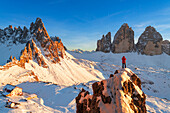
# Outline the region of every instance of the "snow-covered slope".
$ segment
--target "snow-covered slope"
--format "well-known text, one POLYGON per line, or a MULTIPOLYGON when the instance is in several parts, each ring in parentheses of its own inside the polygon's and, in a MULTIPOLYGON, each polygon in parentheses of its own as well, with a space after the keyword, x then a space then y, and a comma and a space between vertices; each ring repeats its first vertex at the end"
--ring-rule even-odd
MULTIPOLYGON (((60 64, 49 64, 58 68, 61 63, 65 68, 64 63, 71 63, 72 68, 76 68, 77 71, 80 67, 81 68, 87 71, 86 75, 82 73, 82 75, 87 76, 87 73, 91 73, 92 76, 97 76, 95 75, 102 76, 106 79, 110 77, 108 76, 116 70, 121 68, 121 57, 124 55, 127 59, 127 66, 135 73, 136 73, 141 80, 142 84, 142 88, 144 92, 147 96, 146 97, 146 104, 147 112, 166 113, 170 112, 170 107, 169 109, 170 104, 169 97, 170 93, 168 89, 170 88, 169 82, 170 80, 169 76, 170 74, 169 61, 170 59, 168 55, 164 54, 160 55, 152 56, 139 55, 135 53, 116 54, 110 53, 106 54, 101 52, 86 52, 81 54, 79 53, 69 52, 70 54, 66 53, 68 58, 62 59, 60 64), (155 89, 158 92, 154 92, 155 89)), ((44 68, 39 66, 39 65, 32 61, 26 64, 26 69, 20 68, 16 66, 16 67, 9 68, 10 72, 0 70, 0 76, 4 82, 1 81, 0 90, 5 85, 1 83, 6 83, 9 81, 16 84, 20 87, 22 87, 24 91, 31 93, 37 93, 38 97, 44 99, 44 105, 42 106, 38 104, 39 102, 35 100, 34 102, 30 102, 26 103, 18 109, 13 110, 13 109, 4 108, 4 105, 7 99, 0 97, 0 110, 6 112, 23 112, 28 111, 36 112, 41 111, 47 112, 47 109, 49 110, 48 112, 56 112, 67 113, 65 112, 75 113, 76 111, 75 97, 78 95, 82 88, 89 91, 92 95, 92 85, 95 81, 88 82, 75 85, 72 85, 68 87, 54 84, 50 82, 46 83, 38 82, 29 83, 31 82, 22 83, 26 79, 18 79, 18 81, 14 82, 20 72, 28 72, 26 71, 33 68, 41 71, 41 67, 42 69, 44 68), (10 78, 10 80, 7 78, 15 75, 16 72, 18 74, 14 78, 10 78), (35 105, 38 106, 35 109, 35 105)), ((47 73, 45 78, 45 76, 40 77, 41 80, 45 79, 47 81, 51 81, 53 77, 49 77, 47 73)), ((35 79, 30 79, 26 78, 29 80, 33 80, 35 79)), ((59 73, 62 72, 60 69, 59 73)), ((40 73, 43 75, 44 72, 40 73)))
POLYGON ((61 59, 60 63, 55 63, 57 64, 52 63, 46 59, 45 60, 48 66, 48 68, 44 68, 40 66, 35 62, 31 60, 27 63, 25 65, 25 69, 18 66, 14 66, 5 71, 1 70, 0 69, 0 74, 1 80, 0 78, 0 83, 6 84, 8 83, 13 84, 17 84, 26 81, 36 81, 36 79, 30 79, 37 75, 38 81, 51 82, 56 83, 54 84, 69 86, 75 84, 77 84, 90 81, 93 80, 99 80, 104 79, 104 78, 101 72, 98 71, 93 69, 93 70, 88 68, 84 68, 80 66, 72 60, 75 57, 73 57, 68 53, 67 53, 64 59, 61 59), (33 71, 35 75, 28 76, 28 73, 33 71), (70 57, 68 57, 69 55, 70 57), (71 59, 71 57, 73 58, 71 59))
POLYGON ((127 67, 131 69, 134 73, 138 75, 142 82, 142 88, 145 94, 151 95, 154 96, 161 98, 168 98, 166 99, 170 100, 170 93, 168 89, 170 88, 170 66, 169 64, 170 60, 170 56, 166 55, 168 54, 157 55, 153 56, 139 55, 136 53, 123 53, 119 54, 107 53, 98 52, 86 53, 79 54, 81 53, 77 53, 70 51, 69 53, 73 55, 76 59, 77 57, 76 62, 80 65, 85 67, 90 67, 98 70, 102 73, 105 78, 108 78, 111 73, 114 73, 114 71, 120 69, 121 67, 121 60, 122 56, 125 56, 127 59, 127 67))

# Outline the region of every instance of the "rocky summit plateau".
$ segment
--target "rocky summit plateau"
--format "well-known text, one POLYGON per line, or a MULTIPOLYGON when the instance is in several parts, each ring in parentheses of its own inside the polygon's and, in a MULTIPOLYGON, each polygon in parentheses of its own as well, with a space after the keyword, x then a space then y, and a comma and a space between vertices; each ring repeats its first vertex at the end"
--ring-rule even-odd
POLYGON ((170 51, 170 44, 168 40, 163 41, 162 35, 158 32, 157 32, 155 28, 151 26, 146 27, 145 31, 142 33, 138 40, 137 44, 134 43, 134 32, 131 27, 129 27, 127 23, 124 23, 117 32, 114 37, 114 38, 113 42, 109 41, 111 40, 111 34, 109 31, 109 37, 103 35, 102 39, 97 41, 97 47, 96 51, 100 51, 108 53, 108 52, 119 53, 136 52, 140 53, 138 54, 153 55, 159 55, 163 53, 163 52, 169 55, 170 51))

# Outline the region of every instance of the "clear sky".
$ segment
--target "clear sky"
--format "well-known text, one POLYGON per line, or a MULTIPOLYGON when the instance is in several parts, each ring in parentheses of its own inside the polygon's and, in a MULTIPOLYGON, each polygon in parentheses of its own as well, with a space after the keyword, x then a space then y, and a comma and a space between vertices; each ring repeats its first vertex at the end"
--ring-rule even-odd
POLYGON ((146 27, 150 25, 156 28, 157 31, 161 33, 164 39, 170 40, 170 0, 1 0, 0 5, 0 29, 7 27, 8 25, 19 26, 23 27, 24 26, 29 27, 31 22, 35 22, 36 18, 41 17, 50 36, 59 36, 68 49, 76 49, 78 48, 86 50, 95 50, 97 46, 97 40, 101 38, 103 34, 107 34, 108 32, 112 32, 112 41, 115 34, 120 27, 123 23, 127 23, 134 30, 135 34, 136 43, 140 35, 146 27))

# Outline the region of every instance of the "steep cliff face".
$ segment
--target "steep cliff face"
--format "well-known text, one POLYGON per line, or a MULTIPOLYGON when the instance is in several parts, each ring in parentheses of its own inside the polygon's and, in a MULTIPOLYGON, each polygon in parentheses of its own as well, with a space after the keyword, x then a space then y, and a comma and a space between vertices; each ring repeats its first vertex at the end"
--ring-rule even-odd
POLYGON ((105 53, 110 52, 111 48, 111 34, 109 31, 108 34, 105 36, 103 35, 101 40, 98 40, 97 43, 97 47, 96 51, 100 51, 105 52, 105 53))
POLYGON ((127 69, 122 69, 118 71, 112 76, 108 79, 100 81, 102 82, 97 82, 92 85, 93 91, 93 95, 90 95, 88 91, 86 91, 83 89, 76 98, 76 101, 77 113, 84 113, 88 112, 93 113, 136 113, 146 113, 146 109, 145 102, 146 97, 144 93, 142 92, 141 87, 141 82, 137 75, 132 72, 131 70, 126 68, 127 69))
POLYGON ((132 28, 129 27, 127 23, 124 23, 121 27, 117 32, 114 37, 113 44, 112 42, 112 47, 111 49, 113 53, 119 53, 132 52, 134 49, 134 30, 133 32, 132 28))
POLYGON ((167 54, 170 55, 170 41, 166 40, 165 39, 162 43, 162 51, 167 54))
POLYGON ((156 31, 157 30, 153 27, 150 26, 146 27, 145 31, 142 33, 138 40, 137 45, 136 43, 137 50, 139 53, 149 55, 157 55, 162 54, 162 41, 163 39, 160 33, 156 31))

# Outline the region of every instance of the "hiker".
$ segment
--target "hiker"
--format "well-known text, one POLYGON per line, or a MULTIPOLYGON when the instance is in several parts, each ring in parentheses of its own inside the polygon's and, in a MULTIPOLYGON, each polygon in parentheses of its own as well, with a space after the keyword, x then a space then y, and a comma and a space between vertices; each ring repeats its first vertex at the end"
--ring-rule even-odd
POLYGON ((122 58, 122 68, 126 68, 126 59, 124 55, 122 58))

